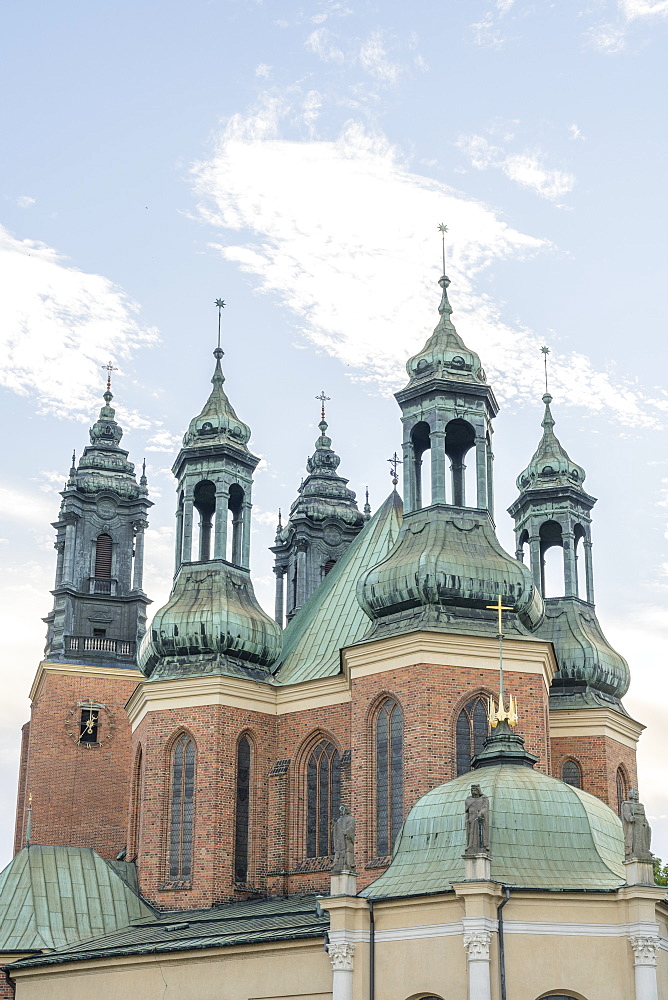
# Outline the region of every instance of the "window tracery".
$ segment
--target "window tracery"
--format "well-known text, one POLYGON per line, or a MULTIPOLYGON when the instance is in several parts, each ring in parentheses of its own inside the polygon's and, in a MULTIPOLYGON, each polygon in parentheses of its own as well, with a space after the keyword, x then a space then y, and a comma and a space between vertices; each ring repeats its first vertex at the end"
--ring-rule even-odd
POLYGON ((169 828, 168 873, 170 881, 189 881, 192 875, 192 858, 194 803, 195 746, 191 737, 184 732, 176 741, 172 753, 170 817, 169 828))
POLYGON ((331 828, 333 820, 338 816, 340 800, 340 776, 341 764, 339 752, 331 741, 322 738, 312 750, 309 755, 306 768, 306 797, 307 801, 306 818, 306 854, 308 858, 325 857, 331 854, 331 828))
POLYGON ((391 852, 403 820, 403 721, 401 708, 393 698, 387 698, 382 702, 376 716, 375 726, 376 776, 376 852, 379 857, 388 856, 391 852))
POLYGON ((471 761, 474 756, 481 751, 489 732, 486 703, 482 696, 478 695, 471 699, 463 708, 459 714, 456 726, 456 770, 458 776, 471 770, 471 761))

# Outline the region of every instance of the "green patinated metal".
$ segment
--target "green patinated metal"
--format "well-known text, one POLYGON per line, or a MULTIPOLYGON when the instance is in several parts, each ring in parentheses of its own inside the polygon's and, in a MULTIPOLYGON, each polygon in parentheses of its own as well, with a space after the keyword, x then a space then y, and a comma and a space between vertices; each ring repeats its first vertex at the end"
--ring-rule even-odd
POLYGON ((517 490, 539 489, 546 485, 551 488, 557 485, 572 485, 581 487, 586 477, 585 470, 579 465, 572 461, 554 433, 555 422, 550 409, 551 395, 547 393, 542 396, 545 407, 545 411, 542 423, 543 433, 540 443, 528 466, 517 478, 517 490))
POLYGON ((514 887, 536 889, 615 890, 624 884, 624 843, 620 820, 610 808, 592 795, 525 766, 502 764, 461 776, 425 794, 410 811, 399 835, 390 867, 360 895, 371 897, 410 896, 446 891, 466 878, 463 855, 466 845, 464 805, 473 778, 490 801, 490 848, 492 880, 514 887))
POLYGON ((355 585, 363 567, 382 558, 392 546, 400 530, 402 506, 398 493, 393 492, 357 536, 317 590, 285 629, 283 639, 283 649, 276 668, 276 681, 281 684, 291 684, 322 677, 331 676, 340 672, 340 650, 362 639, 368 629, 368 620, 355 595, 355 585))
POLYGON ((131 888, 131 876, 123 877, 91 849, 74 847, 32 845, 21 850, 0 875, 0 952, 28 952, 63 948, 100 935, 112 933, 128 927, 136 920, 153 916, 154 912, 131 888))
POLYGON ((323 938, 329 927, 328 914, 318 910, 316 898, 311 895, 233 903, 204 910, 164 912, 143 920, 131 928, 102 936, 82 944, 74 945, 43 957, 31 957, 15 963, 9 969, 62 963, 125 955, 139 955, 267 943, 278 941, 323 938))

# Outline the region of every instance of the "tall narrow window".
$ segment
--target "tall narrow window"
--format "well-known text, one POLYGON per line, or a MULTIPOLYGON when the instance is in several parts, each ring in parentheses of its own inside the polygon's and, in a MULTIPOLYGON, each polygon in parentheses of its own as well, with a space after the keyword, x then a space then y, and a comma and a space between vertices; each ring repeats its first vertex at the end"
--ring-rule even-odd
POLYGON ((186 733, 178 738, 173 750, 172 762, 171 802, 169 836, 169 880, 174 881, 185 881, 190 879, 192 874, 193 810, 194 790, 195 754, 194 742, 186 733))
POLYGON ((617 769, 616 778, 617 800, 617 811, 621 816, 621 810, 622 804, 628 797, 628 790, 625 775, 621 767, 617 769))
POLYGON ((401 825, 403 816, 403 800, 402 747, 403 727, 402 712, 396 701, 388 698, 381 704, 376 719, 376 853, 382 857, 390 854, 401 825))
POLYGON ((235 881, 239 883, 246 883, 248 878, 250 783, 251 769, 251 747, 249 739, 245 736, 240 739, 237 749, 236 793, 235 836, 235 881))
POLYGON ((331 824, 338 815, 340 799, 340 756, 333 744, 324 738, 314 748, 309 756, 306 769, 307 787, 307 812, 306 837, 307 857, 325 857, 331 854, 331 824))
POLYGON ((129 831, 127 859, 131 862, 136 857, 140 840, 141 812, 143 793, 143 771, 142 750, 141 745, 137 751, 135 759, 130 812, 130 827, 129 831))
POLYGON ((111 577, 112 559, 112 539, 108 534, 104 533, 99 535, 96 541, 95 566, 95 578, 102 579, 108 579, 111 577))
POLYGON ((562 780, 566 783, 578 788, 582 788, 582 775, 580 766, 575 760, 569 759, 562 764, 562 780))
POLYGON ((457 776, 471 771, 471 761, 474 756, 481 751, 489 731, 488 726, 486 705, 482 697, 478 696, 472 699, 464 707, 458 716, 456 728, 456 762, 457 776))

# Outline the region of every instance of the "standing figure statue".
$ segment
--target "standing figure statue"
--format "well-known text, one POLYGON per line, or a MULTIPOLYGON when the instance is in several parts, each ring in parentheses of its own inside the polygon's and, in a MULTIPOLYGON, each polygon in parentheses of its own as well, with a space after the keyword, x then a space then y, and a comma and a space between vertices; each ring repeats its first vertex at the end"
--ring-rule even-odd
POLYGON ((489 853, 489 798, 483 794, 479 785, 475 784, 471 786, 471 794, 467 798, 465 804, 466 826, 466 834, 467 838, 465 856, 473 857, 477 855, 489 853))
POLYGON ((652 862, 652 856, 650 848, 651 838, 651 829, 647 820, 644 806, 639 801, 639 794, 637 789, 630 789, 628 799, 621 804, 621 816, 624 834, 625 852, 625 860, 635 860, 645 862, 652 862))
POLYGON ((334 860, 331 874, 336 875, 346 872, 355 872, 354 842, 355 838, 355 821, 348 806, 342 804, 339 808, 340 816, 332 823, 332 836, 334 851, 334 860))

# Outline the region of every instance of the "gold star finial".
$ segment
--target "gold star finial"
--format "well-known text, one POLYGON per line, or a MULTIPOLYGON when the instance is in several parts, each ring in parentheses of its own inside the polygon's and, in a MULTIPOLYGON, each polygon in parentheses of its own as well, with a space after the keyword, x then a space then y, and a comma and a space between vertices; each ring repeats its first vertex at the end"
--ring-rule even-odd
POLYGON ((447 224, 441 223, 438 228, 442 235, 442 255, 443 275, 445 275, 445 234, 449 231, 447 224))
POLYGON ((222 310, 225 306, 225 301, 220 298, 215 300, 215 305, 218 309, 218 336, 217 349, 220 349, 221 333, 221 314, 222 310))

